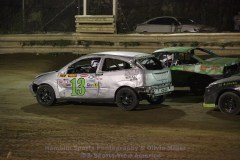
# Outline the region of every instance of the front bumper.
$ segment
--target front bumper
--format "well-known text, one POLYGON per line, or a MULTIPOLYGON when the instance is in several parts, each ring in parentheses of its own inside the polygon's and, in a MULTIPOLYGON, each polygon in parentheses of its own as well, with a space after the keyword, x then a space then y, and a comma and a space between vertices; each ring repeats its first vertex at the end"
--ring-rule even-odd
POLYGON ((203 103, 203 107, 206 108, 216 108, 216 105, 213 103, 203 103))
POLYGON ((217 107, 216 104, 218 94, 217 93, 215 89, 211 87, 212 88, 207 87, 205 90, 204 99, 203 107, 206 108, 215 108, 217 107))
POLYGON ((29 90, 34 97, 36 96, 36 89, 35 91, 36 84, 33 83, 29 85, 29 90))

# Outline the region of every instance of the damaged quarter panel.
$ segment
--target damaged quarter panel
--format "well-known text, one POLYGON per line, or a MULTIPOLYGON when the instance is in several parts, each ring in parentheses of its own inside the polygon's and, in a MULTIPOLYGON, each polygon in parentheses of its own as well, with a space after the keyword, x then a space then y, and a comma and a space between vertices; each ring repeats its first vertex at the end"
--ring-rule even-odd
POLYGON ((232 58, 219 56, 211 51, 203 48, 193 47, 168 47, 170 48, 165 48, 158 50, 153 53, 156 58, 168 67, 169 67, 172 72, 173 85, 177 87, 189 87, 194 94, 198 95, 202 95, 206 86, 212 82, 224 78, 229 77, 240 72, 240 58, 232 58))
POLYGON ((126 87, 135 88, 143 85, 143 72, 136 66, 135 66, 125 59, 121 58, 116 58, 114 59, 110 57, 106 57, 104 60, 102 70, 102 75, 99 76, 100 85, 99 96, 102 98, 114 98, 114 96, 117 90, 121 87, 126 87), (115 67, 118 66, 117 68, 115 67))

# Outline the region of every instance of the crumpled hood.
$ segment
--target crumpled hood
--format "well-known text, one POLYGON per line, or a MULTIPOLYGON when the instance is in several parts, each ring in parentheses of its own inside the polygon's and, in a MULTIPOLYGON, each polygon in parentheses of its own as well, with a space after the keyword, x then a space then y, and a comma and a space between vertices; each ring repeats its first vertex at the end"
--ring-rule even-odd
POLYGON ((239 58, 235 58, 221 57, 214 57, 216 58, 212 58, 205 60, 206 65, 207 64, 210 64, 220 66, 229 66, 234 65, 240 63, 240 62, 239 58))

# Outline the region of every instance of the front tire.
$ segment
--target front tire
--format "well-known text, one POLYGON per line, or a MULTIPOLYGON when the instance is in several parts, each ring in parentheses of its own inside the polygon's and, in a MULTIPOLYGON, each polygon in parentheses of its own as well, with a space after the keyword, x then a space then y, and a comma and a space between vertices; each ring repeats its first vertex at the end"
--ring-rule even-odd
POLYGON ((240 113, 240 96, 233 92, 226 92, 224 93, 219 97, 218 106, 221 112, 227 114, 232 115, 236 115, 240 113))
POLYGON ((130 88, 124 87, 126 88, 121 88, 116 94, 116 102, 117 106, 118 106, 122 109, 128 111, 134 110, 138 105, 139 104, 139 100, 137 94, 130 88))
POLYGON ((56 98, 54 90, 51 86, 47 85, 40 85, 37 90, 36 94, 36 98, 39 104, 45 106, 51 106, 55 104, 56 100, 56 98))
POLYGON ((147 100, 151 105, 155 105, 163 103, 165 100, 165 96, 160 96, 158 97, 153 97, 155 98, 149 97, 148 96, 147 100))

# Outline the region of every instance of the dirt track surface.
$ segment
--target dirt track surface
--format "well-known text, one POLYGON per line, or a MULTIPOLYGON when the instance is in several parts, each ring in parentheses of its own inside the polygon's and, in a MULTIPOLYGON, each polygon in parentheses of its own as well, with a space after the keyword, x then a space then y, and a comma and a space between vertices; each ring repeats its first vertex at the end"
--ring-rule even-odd
POLYGON ((28 86, 37 74, 57 69, 78 56, 74 55, 0 55, 0 72, 1 73, 0 84, 0 159, 95 159, 111 159, 115 158, 122 159, 209 159, 239 159, 240 155, 240 116, 231 117, 224 115, 218 111, 206 110, 202 108, 202 98, 193 96, 186 90, 179 90, 167 98, 166 102, 161 105, 151 106, 144 100, 136 111, 129 112, 125 112, 121 110, 113 104, 91 104, 65 103, 49 108, 39 106, 28 90, 28 86))

